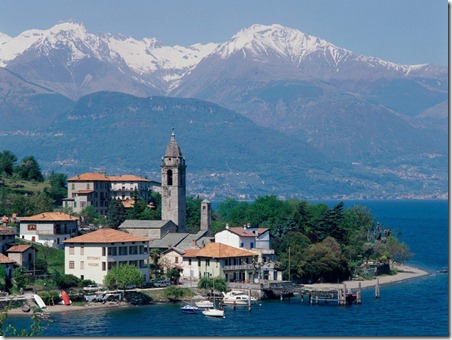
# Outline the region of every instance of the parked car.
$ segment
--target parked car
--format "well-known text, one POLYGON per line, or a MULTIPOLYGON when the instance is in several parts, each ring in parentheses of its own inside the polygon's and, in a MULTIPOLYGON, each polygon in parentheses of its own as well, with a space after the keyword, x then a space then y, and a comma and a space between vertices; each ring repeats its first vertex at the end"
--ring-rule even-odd
POLYGON ((98 285, 89 285, 85 287, 84 286, 83 290, 88 291, 94 292, 100 290, 104 289, 103 288, 102 286, 98 285))
POLYGON ((166 287, 171 285, 171 282, 168 280, 160 280, 154 283, 155 288, 156 287, 166 287))

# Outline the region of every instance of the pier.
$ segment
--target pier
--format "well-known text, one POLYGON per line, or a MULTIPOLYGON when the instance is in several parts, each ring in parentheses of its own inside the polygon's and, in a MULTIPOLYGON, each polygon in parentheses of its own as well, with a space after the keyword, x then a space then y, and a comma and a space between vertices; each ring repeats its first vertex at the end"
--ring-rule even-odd
POLYGON ((335 287, 317 288, 306 286, 302 287, 300 291, 300 296, 303 303, 305 298, 305 296, 310 304, 329 303, 335 303, 339 305, 345 305, 354 303, 357 304, 361 304, 361 288, 359 287, 357 291, 353 291, 347 288, 345 284, 341 285, 343 286, 335 287))

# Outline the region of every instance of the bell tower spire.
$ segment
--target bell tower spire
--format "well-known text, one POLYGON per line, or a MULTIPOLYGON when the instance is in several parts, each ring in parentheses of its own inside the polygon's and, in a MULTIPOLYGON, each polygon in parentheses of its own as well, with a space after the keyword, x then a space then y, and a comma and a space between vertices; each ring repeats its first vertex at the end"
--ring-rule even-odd
POLYGON ((185 232, 186 224, 186 167, 185 160, 179 146, 176 142, 174 128, 172 130, 170 141, 166 148, 165 154, 162 159, 161 168, 162 204, 162 220, 172 220, 178 227, 178 232, 185 232))

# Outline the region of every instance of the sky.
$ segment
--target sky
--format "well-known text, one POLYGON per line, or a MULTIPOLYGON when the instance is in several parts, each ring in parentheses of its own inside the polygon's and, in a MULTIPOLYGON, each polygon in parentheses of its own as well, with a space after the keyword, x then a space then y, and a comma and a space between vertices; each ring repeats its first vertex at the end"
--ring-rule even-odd
POLYGON ((165 44, 172 46, 177 45, 188 46, 196 43, 225 42, 240 30, 255 24, 280 24, 326 40, 338 47, 345 48, 359 54, 376 57, 399 64, 415 64, 432 63, 448 67, 448 0, 443 0, 0 0, 0 32, 13 37, 28 29, 47 29, 62 21, 72 20, 84 24, 90 33, 119 33, 139 39, 145 38, 156 38, 165 44))

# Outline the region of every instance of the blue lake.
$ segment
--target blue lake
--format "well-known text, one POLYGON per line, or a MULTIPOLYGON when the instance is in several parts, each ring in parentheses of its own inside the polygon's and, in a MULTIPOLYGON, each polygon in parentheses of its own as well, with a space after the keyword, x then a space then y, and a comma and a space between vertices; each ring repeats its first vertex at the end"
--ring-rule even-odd
MULTIPOLYGON (((448 201, 411 201, 346 201, 344 207, 350 207, 356 204, 367 206, 379 222, 397 232, 399 239, 407 244, 415 255, 408 264, 427 270, 431 275, 404 282, 380 286, 381 299, 375 299, 373 288, 363 290, 361 305, 339 306, 335 304, 321 305, 310 305, 297 298, 281 301, 262 301, 250 312, 245 308, 225 308, 225 319, 209 318, 201 314, 182 314, 179 310, 180 305, 157 304, 138 307, 129 307, 113 310, 87 310, 68 312, 53 315, 54 322, 43 335, 50 336, 256 336, 449 336, 449 275, 435 272, 442 267, 448 266, 449 256, 448 201)), ((10 316, 7 320, 19 327, 27 326, 30 322, 27 316, 10 316)), ((324 202, 330 205, 337 202, 324 202)))

